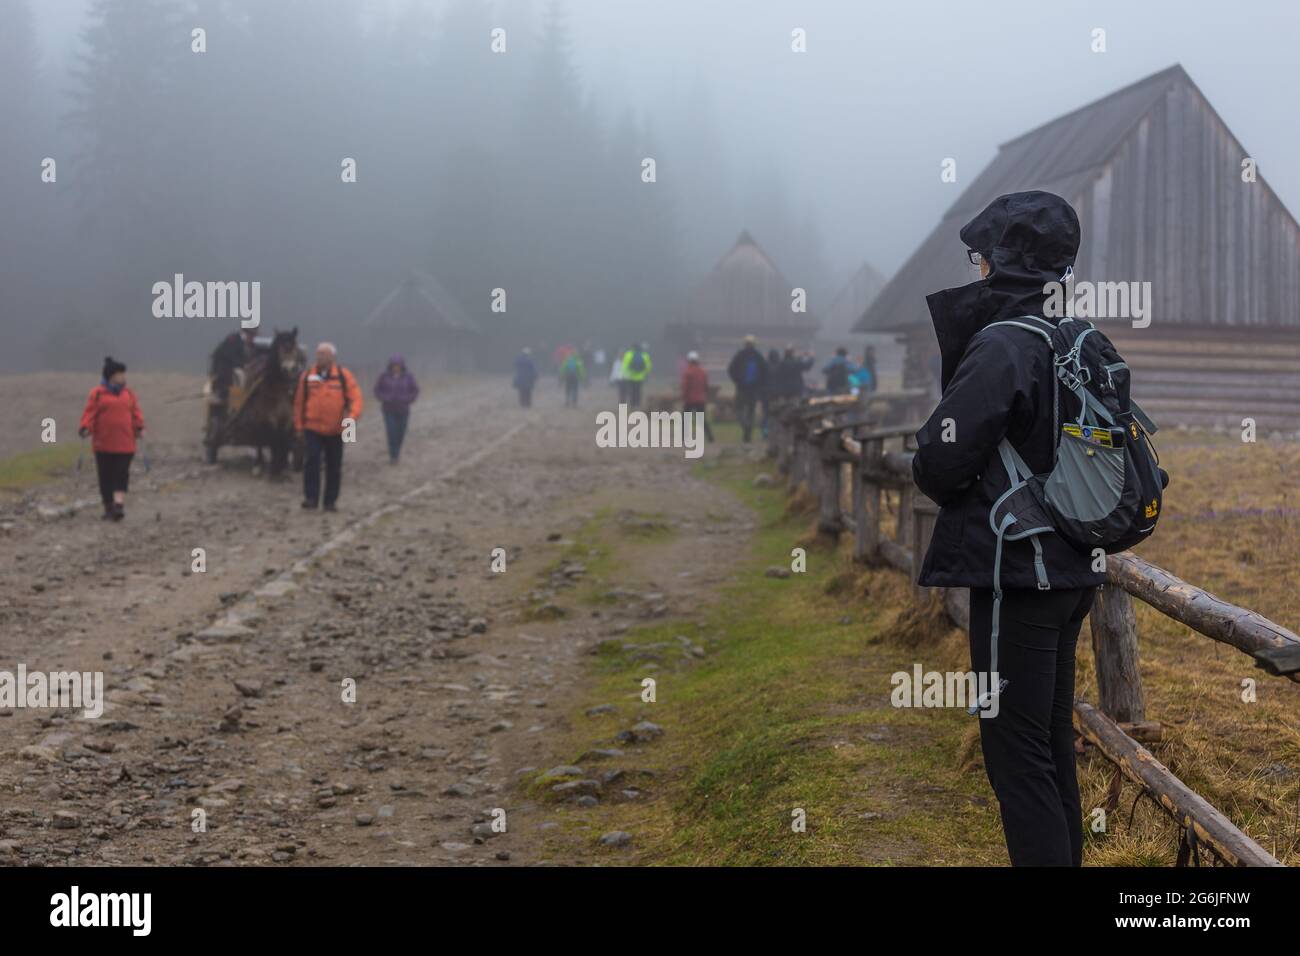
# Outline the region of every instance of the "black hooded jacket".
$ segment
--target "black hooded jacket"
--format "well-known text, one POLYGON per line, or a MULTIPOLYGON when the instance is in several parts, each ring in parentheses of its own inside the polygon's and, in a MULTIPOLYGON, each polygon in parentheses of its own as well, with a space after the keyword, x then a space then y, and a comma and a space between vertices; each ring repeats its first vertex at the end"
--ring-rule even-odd
MULTIPOLYGON (((917 581, 924 586, 993 587, 996 536, 988 518, 993 503, 1010 485, 996 447, 1005 436, 1036 474, 1050 471, 1057 437, 1054 433, 1054 374, 1050 349, 1039 334, 1013 327, 985 328, 993 322, 1030 315, 1043 316, 1044 284, 1060 280, 1077 256, 1080 234, 1076 213, 1064 199, 1051 193, 1032 191, 1000 196, 959 232, 964 243, 987 260, 992 270, 988 278, 927 296, 941 354, 943 398, 918 434, 912 473, 917 487, 942 508, 917 581)), ((1040 536, 1049 583, 1054 589, 1099 585, 1106 575, 1092 570, 1092 562, 1053 533, 1040 536)), ((1030 541, 1005 541, 1001 569, 1001 587, 1037 587, 1030 541)))

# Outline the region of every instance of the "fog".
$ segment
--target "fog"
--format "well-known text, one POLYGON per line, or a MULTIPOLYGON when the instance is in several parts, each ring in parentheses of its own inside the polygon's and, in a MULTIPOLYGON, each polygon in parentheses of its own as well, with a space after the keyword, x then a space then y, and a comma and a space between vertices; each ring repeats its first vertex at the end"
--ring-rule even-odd
POLYGON ((211 346, 235 325, 229 320, 154 317, 151 288, 178 273, 200 281, 260 281, 263 328, 299 326, 308 340, 331 336, 355 355, 368 349, 360 321, 413 268, 434 274, 486 334, 501 361, 519 344, 590 338, 611 344, 657 336, 688 290, 747 228, 818 312, 865 261, 890 275, 1006 139, 1167 66, 1181 61, 1292 212, 1300 210, 1300 127, 1293 121, 1300 85, 1292 48, 1300 27, 1298 5, 1189 2, 861 2, 845 0, 228 0, 0 0, 0 316, 2 369, 95 368, 107 351, 145 364, 201 371, 211 346), (958 182, 940 181, 940 162, 956 158, 958 182), (206 52, 192 52, 191 30, 206 30, 206 52), (492 289, 508 295, 506 312, 492 311, 492 289), (806 53, 791 50, 795 29, 806 31, 806 53), (1096 28, 1106 30, 1106 52, 1091 50, 1096 28), (493 29, 504 29, 505 52, 491 50, 493 29), (356 182, 343 182, 344 160, 355 160, 356 182), (646 158, 655 160, 655 182, 642 181, 646 158), (42 180, 44 159, 55 159, 53 182, 42 180))

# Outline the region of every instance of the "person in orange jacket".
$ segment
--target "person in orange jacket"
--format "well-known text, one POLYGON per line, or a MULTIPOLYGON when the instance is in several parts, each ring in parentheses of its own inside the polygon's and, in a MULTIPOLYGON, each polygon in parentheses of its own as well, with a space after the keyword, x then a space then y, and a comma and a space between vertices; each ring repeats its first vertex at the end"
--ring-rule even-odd
POLYGON ((137 441, 144 431, 143 416, 135 393, 126 386, 126 365, 106 356, 102 372, 101 383, 90 391, 80 422, 79 434, 82 438, 91 437, 96 464, 105 520, 122 520, 124 516, 124 503, 129 484, 129 472, 137 441))
POLYGON ((331 343, 323 342, 316 349, 314 364, 304 371, 299 381, 294 399, 294 428, 304 436, 306 448, 304 463, 304 509, 315 510, 321 502, 320 473, 322 458, 325 466, 324 511, 335 511, 341 484, 344 423, 346 419, 359 420, 363 407, 363 396, 351 372, 336 363, 336 349, 331 343))

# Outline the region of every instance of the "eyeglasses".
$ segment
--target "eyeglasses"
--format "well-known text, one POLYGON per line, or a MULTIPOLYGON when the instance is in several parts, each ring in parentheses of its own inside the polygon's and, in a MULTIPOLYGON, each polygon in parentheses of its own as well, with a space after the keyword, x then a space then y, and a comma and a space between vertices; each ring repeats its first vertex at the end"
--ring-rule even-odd
POLYGON ((977 266, 983 261, 981 254, 973 250, 968 249, 966 252, 970 264, 977 266))

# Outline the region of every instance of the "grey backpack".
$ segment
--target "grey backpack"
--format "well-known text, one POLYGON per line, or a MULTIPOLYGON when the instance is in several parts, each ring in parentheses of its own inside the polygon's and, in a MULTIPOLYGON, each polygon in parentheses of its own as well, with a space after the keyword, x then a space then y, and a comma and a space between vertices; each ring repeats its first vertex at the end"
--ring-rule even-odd
MULTIPOLYGON (((1038 589, 1051 589, 1038 536, 1054 532, 1082 554, 1112 553, 1129 548, 1152 534, 1161 511, 1163 489, 1169 478, 1160 467, 1149 436, 1158 428, 1130 397, 1130 370, 1108 338, 1086 320, 1067 317, 1055 324, 1035 315, 989 324, 1022 328, 1044 339, 1051 350, 1055 372, 1053 392, 1053 433, 1055 441, 1052 468, 1045 474, 1034 474, 1008 440, 999 442, 998 453, 1010 485, 991 507, 988 521, 996 537, 993 582, 994 594, 990 673, 997 674, 1000 612, 1002 594, 1000 577, 1003 542, 1029 539, 1035 551, 1034 563, 1038 589), (1062 421, 1062 385, 1068 393, 1066 420, 1062 421)), ((974 714, 1009 683, 1000 679, 997 688, 983 695, 968 711, 974 714)))

